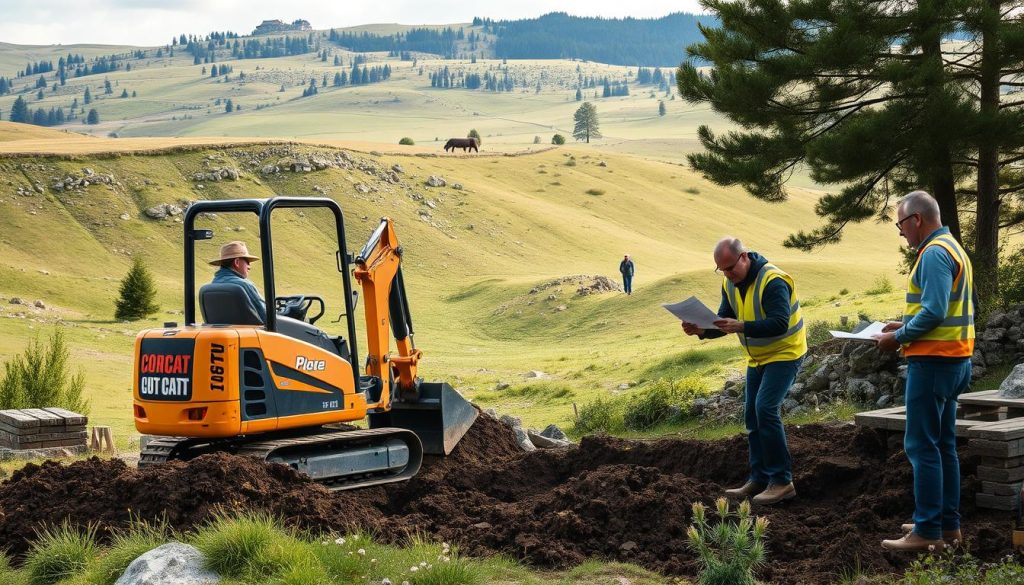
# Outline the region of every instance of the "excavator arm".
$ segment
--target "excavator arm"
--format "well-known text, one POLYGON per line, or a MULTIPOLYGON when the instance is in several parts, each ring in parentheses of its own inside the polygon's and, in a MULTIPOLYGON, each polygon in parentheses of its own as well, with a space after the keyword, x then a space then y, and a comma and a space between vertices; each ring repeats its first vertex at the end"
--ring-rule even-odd
POLYGON ((356 258, 354 276, 363 289, 367 334, 368 354, 365 371, 366 375, 379 378, 383 386, 379 401, 367 406, 376 410, 387 410, 391 402, 392 386, 403 401, 416 402, 420 396, 416 374, 421 351, 414 347, 412 322, 407 301, 401 267, 402 249, 398 242, 392 219, 384 217, 356 258), (391 354, 389 326, 397 344, 397 354, 391 354))

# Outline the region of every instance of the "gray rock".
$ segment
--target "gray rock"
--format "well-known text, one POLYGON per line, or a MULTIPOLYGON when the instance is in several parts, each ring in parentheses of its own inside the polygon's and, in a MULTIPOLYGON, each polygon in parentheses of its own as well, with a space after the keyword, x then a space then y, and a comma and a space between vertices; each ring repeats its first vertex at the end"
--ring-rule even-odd
POLYGON ((572 447, 573 443, 567 440, 556 439, 543 436, 542 434, 532 430, 527 430, 527 435, 530 441, 535 447, 543 449, 572 447))
POLYGON ((404 173, 404 169, 401 165, 396 163, 397 164, 392 165, 391 170, 395 172, 400 174, 404 173))
POLYGON ((806 384, 798 382, 793 384, 789 392, 789 396, 795 399, 799 399, 805 394, 806 390, 806 384))
POLYGON ((219 583, 220 576, 204 568, 205 559, 202 553, 193 546, 177 542, 172 542, 156 548, 134 559, 114 585, 201 585, 219 583))
POLYGON ((526 430, 521 426, 516 425, 512 429, 515 435, 517 442, 522 450, 526 452, 534 451, 537 448, 531 440, 526 430))
POLYGON ((556 425, 550 423, 540 434, 545 437, 557 439, 562 440, 568 440, 567 435, 556 425))
POLYGON ((488 408, 483 411, 483 413, 493 419, 497 420, 498 416, 497 411, 493 408, 488 408))
POLYGON ((783 413, 789 413, 794 409, 799 406, 799 403, 795 400, 791 398, 788 398, 782 402, 782 409, 783 413))
POLYGON ((179 215, 184 211, 176 205, 168 203, 163 203, 146 209, 144 213, 150 218, 160 220, 179 215))
POLYGON ((1007 334, 1007 329, 995 327, 988 327, 981 336, 983 341, 990 342, 998 342, 1007 334))
POLYGON ((432 175, 427 178, 426 184, 432 187, 442 187, 446 186, 446 182, 441 176, 432 175))
POLYGON ((693 400, 690 409, 690 413, 695 416, 700 416, 704 414, 707 409, 709 405, 709 400, 705 398, 697 398, 693 400))
POLYGON ((878 393, 877 388, 867 380, 862 378, 849 378, 847 381, 847 393, 851 400, 862 403, 875 400, 878 393))
POLYGON ((1000 385, 999 389, 998 396, 1008 398, 1024 398, 1024 364, 1017 364, 1007 377, 1000 385))
POLYGON ((883 353, 878 350, 875 345, 862 343, 850 343, 846 346, 854 346, 850 352, 849 357, 847 362, 850 368, 851 375, 867 374, 872 372, 876 372, 888 366, 895 358, 895 354, 890 352, 883 353))
POLYGON ((42 300, 37 300, 32 304, 37 308, 41 309, 45 309, 47 308, 45 304, 42 300))
POLYGON ((888 394, 884 394, 877 400, 876 405, 879 408, 885 408, 889 406, 892 402, 892 396, 888 394))
POLYGON ((520 418, 507 414, 503 414, 499 419, 502 423, 512 427, 521 427, 522 422, 520 418))
POLYGON ((626 541, 619 546, 619 549, 624 552, 631 552, 637 548, 637 544, 633 541, 626 541))
POLYGON ((510 384, 505 382, 499 382, 495 385, 494 390, 499 391, 507 389, 510 387, 510 384))
POLYGON ((25 303, 21 298, 17 297, 13 297, 9 300, 9 304, 25 304, 25 303))
POLYGON ((453 183, 452 186, 453 189, 458 190, 463 190, 464 188, 464 186, 460 183, 453 183))

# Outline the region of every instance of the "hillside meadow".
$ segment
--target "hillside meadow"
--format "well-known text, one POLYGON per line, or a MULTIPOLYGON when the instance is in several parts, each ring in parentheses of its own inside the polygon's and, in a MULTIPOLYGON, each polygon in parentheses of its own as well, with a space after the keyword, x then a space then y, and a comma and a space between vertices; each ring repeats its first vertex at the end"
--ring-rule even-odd
MULTIPOLYGON (((93 423, 111 425, 123 446, 130 440, 131 345, 138 330, 181 319, 182 297, 181 223, 147 218, 143 210, 161 203, 183 204, 201 198, 269 197, 277 194, 331 197, 345 209, 349 250, 359 248, 384 214, 393 218, 405 251, 405 272, 424 379, 447 380, 481 404, 522 416, 529 425, 572 425, 573 405, 612 395, 630 396, 655 380, 697 373, 714 385, 742 363, 735 339, 700 342, 683 336, 677 321, 659 305, 696 295, 716 307, 720 285, 709 251, 720 236, 733 233, 795 276, 808 321, 900 314, 899 293, 866 294, 880 279, 899 284, 896 229, 872 223, 850 226, 841 244, 809 254, 781 247, 786 233, 815 224, 813 192, 798 192, 784 206, 759 202, 737 190, 714 186, 678 165, 577 146, 509 156, 431 156, 378 153, 303 144, 202 145, 185 149, 172 139, 166 151, 149 154, 76 154, 60 156, 2 156, 0 171, 0 359, 21 351, 29 337, 61 327, 68 335, 76 366, 85 373, 93 423), (113 301, 133 255, 141 255, 155 277, 161 311, 147 322, 114 322, 113 301), (611 292, 580 297, 575 282, 554 282, 575 275, 618 277, 617 264, 629 252, 638 264, 633 296, 611 292), (311 155, 332 158, 340 154, 352 159, 352 168, 262 176, 260 166, 311 155), (85 176, 86 170, 114 176, 114 183, 61 192, 53 188, 56 178, 85 176), (194 175, 214 167, 241 169, 239 181, 195 181, 194 175), (45 301, 46 310, 9 304, 12 297, 45 301), (398 184, 381 179, 379 171, 401 166, 398 184), (449 186, 437 189, 424 184, 429 175, 444 176, 449 186), (526 378, 529 371, 545 372, 544 379, 526 378)), ((320 294, 328 300, 327 316, 318 323, 327 331, 341 333, 340 278, 333 264, 333 234, 324 213, 288 211, 274 221, 279 294, 320 294)), ((254 218, 220 216, 206 221, 217 236, 197 250, 200 258, 214 257, 221 242, 242 238, 256 248, 254 218)), ((4 151, 18 150, 16 135, 27 127, 0 123, 4 151)), ((206 282, 213 269, 197 266, 197 282, 206 282)), ((26 141, 40 139, 37 129, 24 133, 26 141)), ((258 262, 251 278, 262 283, 258 262)), ((362 330, 362 302, 356 324, 362 330)))

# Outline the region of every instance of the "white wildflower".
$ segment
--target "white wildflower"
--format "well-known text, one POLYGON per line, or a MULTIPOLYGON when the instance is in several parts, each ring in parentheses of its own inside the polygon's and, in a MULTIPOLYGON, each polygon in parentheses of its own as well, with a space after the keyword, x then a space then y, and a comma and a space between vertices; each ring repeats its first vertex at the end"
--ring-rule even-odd
POLYGON ((366 553, 365 549, 361 548, 357 550, 357 553, 360 555, 365 555, 366 553))
POLYGON ((419 569, 420 568, 416 566, 412 566, 411 568, 410 566, 410 572, 417 572, 419 569))
POLYGON ((425 561, 421 561, 419 564, 420 567, 426 567, 428 563, 425 561))
POLYGON ((343 545, 346 543, 346 539, 343 537, 339 537, 333 542, 338 545, 343 545))
POLYGON ((381 582, 381 585, 392 585, 392 581, 388 578, 384 578, 381 582))

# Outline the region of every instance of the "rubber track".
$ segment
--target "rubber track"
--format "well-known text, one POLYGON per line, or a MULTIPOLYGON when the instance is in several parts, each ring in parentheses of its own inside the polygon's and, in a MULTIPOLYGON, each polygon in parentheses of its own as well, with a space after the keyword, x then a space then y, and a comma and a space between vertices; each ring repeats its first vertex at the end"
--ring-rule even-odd
MULTIPOLYGON (((402 435, 412 435, 415 439, 415 434, 405 429, 386 428, 338 431, 288 438, 260 440, 256 436, 250 441, 231 440, 222 444, 231 446, 230 452, 238 455, 257 458, 264 461, 279 449, 295 447, 308 447, 331 442, 352 442, 375 438, 402 435)), ((410 465, 399 474, 380 476, 344 476, 314 480, 333 491, 347 490, 406 480, 418 473, 423 453, 418 443, 410 446, 410 465)), ((159 437, 148 442, 145 449, 140 452, 139 468, 181 458, 181 453, 189 451, 192 445, 217 444, 207 439, 182 437, 159 437)), ((221 450, 213 446, 210 452, 221 450)))

